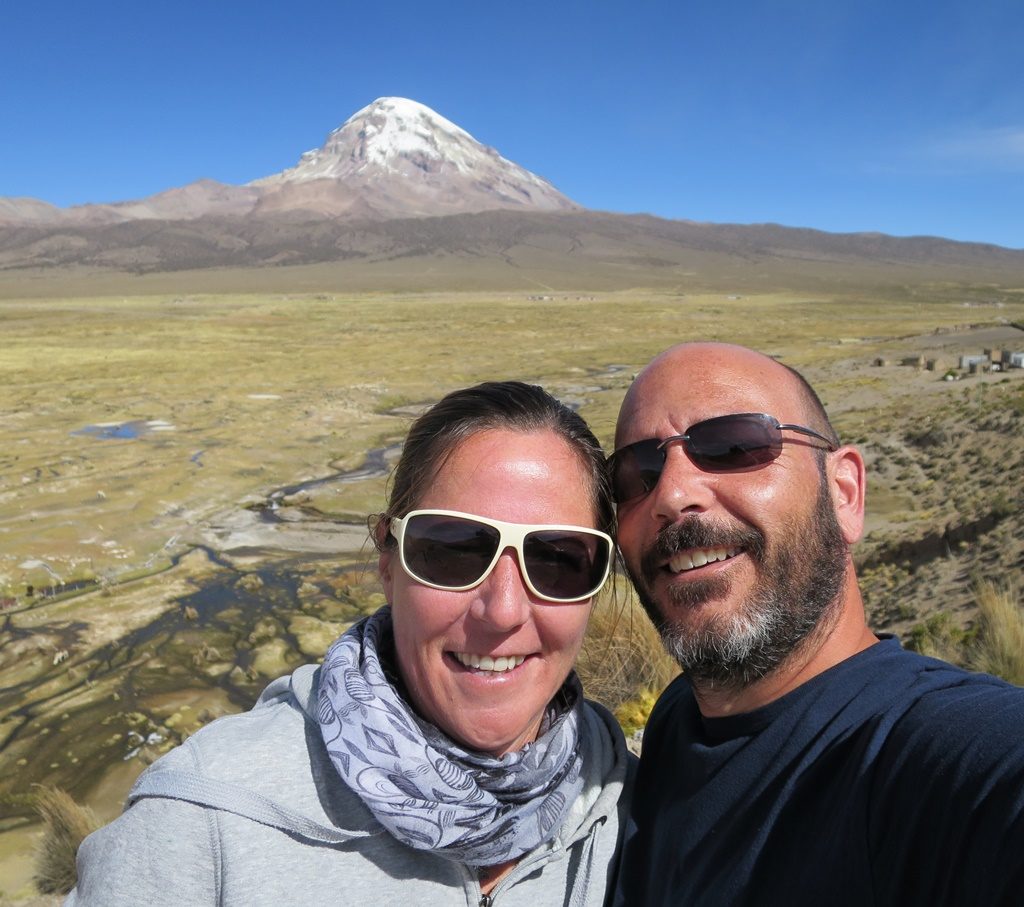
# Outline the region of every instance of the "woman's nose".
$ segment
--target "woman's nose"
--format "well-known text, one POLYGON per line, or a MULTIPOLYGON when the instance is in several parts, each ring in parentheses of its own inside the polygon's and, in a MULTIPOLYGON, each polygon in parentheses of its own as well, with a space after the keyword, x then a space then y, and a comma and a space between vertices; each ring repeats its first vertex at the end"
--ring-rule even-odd
POLYGON ((516 553, 510 549, 502 553, 490 574, 476 590, 475 600, 471 609, 473 616, 500 631, 507 632, 525 623, 530 613, 530 593, 521 574, 516 553))

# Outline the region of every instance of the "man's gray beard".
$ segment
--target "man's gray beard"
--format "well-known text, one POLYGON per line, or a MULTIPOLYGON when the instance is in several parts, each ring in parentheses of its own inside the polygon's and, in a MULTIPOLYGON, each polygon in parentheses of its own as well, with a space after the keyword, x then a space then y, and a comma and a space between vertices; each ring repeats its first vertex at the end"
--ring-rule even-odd
POLYGON ((763 535, 757 529, 722 530, 692 517, 663 531, 650 551, 643 558, 640 578, 631 574, 641 602, 661 636, 667 651, 697 685, 717 689, 742 689, 772 672, 821 629, 830 627, 838 613, 839 597, 846 571, 847 550, 823 475, 814 510, 786 539, 777 540, 775 549, 768 553, 763 535), (739 613, 712 616, 695 631, 677 625, 666 615, 676 608, 690 608, 726 593, 730 581, 721 575, 699 582, 671 586, 664 609, 658 607, 650 592, 650 581, 668 556, 682 548, 742 547, 758 568, 758 582, 739 613))

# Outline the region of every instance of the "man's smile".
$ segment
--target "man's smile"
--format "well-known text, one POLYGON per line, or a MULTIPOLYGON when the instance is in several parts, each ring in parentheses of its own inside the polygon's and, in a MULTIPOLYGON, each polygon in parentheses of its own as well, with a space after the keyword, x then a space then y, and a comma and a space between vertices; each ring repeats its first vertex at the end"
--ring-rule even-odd
POLYGON ((708 564, 729 559, 740 553, 743 548, 730 546, 698 549, 690 549, 677 553, 668 560, 667 567, 672 573, 680 573, 704 566, 708 564))

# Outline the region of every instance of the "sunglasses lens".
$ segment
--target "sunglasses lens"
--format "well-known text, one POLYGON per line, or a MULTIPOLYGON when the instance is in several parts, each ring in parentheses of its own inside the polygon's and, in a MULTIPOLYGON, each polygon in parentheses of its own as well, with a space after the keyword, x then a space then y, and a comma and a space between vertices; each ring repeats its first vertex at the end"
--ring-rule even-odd
POLYGON ((621 503, 650 492, 656 485, 663 470, 666 454, 657 439, 646 439, 627 446, 616 452, 612 458, 612 479, 614 501, 621 503))
POLYGON ((771 417, 754 413, 720 416, 697 423, 688 429, 685 436, 676 436, 665 442, 654 439, 646 439, 627 446, 615 452, 611 459, 613 493, 616 503, 626 502, 652 491, 660 478, 666 459, 665 444, 681 439, 690 458, 700 469, 711 472, 738 470, 767 464, 779 456, 783 442, 781 430, 771 417))
MULTIPOLYGON (((439 588, 458 589, 472 587, 483 579, 500 548, 508 544, 497 527, 470 518, 436 513, 417 513, 406 519, 402 536, 402 557, 405 568, 416 579, 439 588)), ((574 601, 589 597, 601 586, 609 568, 612 547, 608 538, 582 531, 552 528, 528 531, 522 545, 522 567, 536 592, 551 600, 574 601)))
POLYGON ((463 518, 433 514, 418 514, 408 519, 403 538, 403 556, 407 568, 415 577, 438 586, 459 587, 471 585, 481 578, 494 556, 500 541, 500 533, 496 528, 463 518))
POLYGON ((523 545, 525 565, 529 578, 536 590, 542 595, 553 599, 570 600, 585 598, 595 593, 604 580, 610 559, 610 548, 606 540, 598 536, 566 530, 538 530, 528 534, 523 545))
POLYGON ((699 467, 708 471, 736 470, 763 465, 775 459, 782 450, 782 435, 778 427, 764 417, 757 414, 739 414, 713 418, 696 424, 689 429, 687 446, 690 456, 699 467))

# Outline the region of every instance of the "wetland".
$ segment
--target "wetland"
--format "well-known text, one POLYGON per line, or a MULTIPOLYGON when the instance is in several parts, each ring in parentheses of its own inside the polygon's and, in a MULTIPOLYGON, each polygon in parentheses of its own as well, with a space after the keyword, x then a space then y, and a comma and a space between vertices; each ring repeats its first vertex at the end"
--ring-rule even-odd
MULTIPOLYGON (((908 636, 938 616, 965 633, 972 629, 979 578, 1016 582, 1024 565, 1024 537, 1019 518, 1024 490, 1024 369, 970 373, 959 357, 988 349, 1024 351, 1024 288, 942 284, 829 294, 688 293, 659 289, 532 297, 523 293, 277 294, 0 299, 0 873, 12 898, 27 887, 34 839, 33 784, 62 786, 106 820, 116 815, 134 778, 148 762, 216 716, 249 707, 270 679, 320 657, 339 632, 383 602, 365 521, 382 507, 388 473, 412 418, 450 389, 483 380, 513 378, 539 383, 580 411, 609 449, 619 402, 635 372, 670 342, 715 338, 754 346, 800 369, 819 390, 843 439, 861 446, 868 460, 868 531, 856 554, 874 629, 908 636), (934 370, 899 362, 917 357, 936 360, 934 370)), ((598 694, 614 707, 636 690, 598 694)), ((636 608, 622 591, 607 607, 636 608)))

